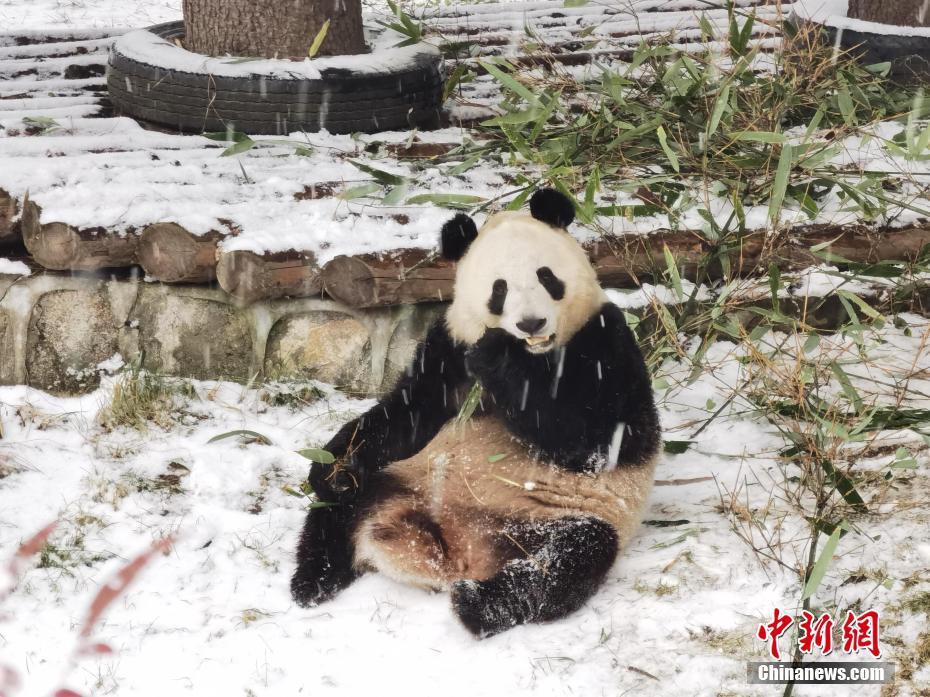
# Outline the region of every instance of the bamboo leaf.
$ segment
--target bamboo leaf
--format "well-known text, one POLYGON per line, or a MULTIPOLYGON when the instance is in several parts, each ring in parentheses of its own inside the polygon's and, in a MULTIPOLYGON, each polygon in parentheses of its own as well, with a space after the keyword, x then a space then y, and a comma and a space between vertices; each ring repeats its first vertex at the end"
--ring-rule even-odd
POLYGON ((820 464, 840 494, 846 502, 858 510, 863 511, 867 508, 864 500, 857 490, 853 481, 844 473, 836 469, 832 463, 827 460, 822 460, 820 464))
POLYGON ((830 363, 831 370, 839 383, 843 392, 853 405, 857 412, 862 412, 863 404, 860 396, 852 384, 847 374, 835 360, 830 363))
POLYGON ((781 133, 762 131, 738 131, 733 133, 733 138, 739 141, 758 142, 770 144, 783 144, 787 141, 785 135, 781 133))
POLYGON ((345 200, 351 200, 368 196, 374 193, 381 191, 382 187, 375 183, 368 183, 359 186, 353 187, 339 194, 339 198, 345 200))
POLYGON ((397 205, 401 203, 407 195, 408 187, 406 183, 405 183, 391 189, 382 200, 382 205, 388 206, 397 205))
POLYGON ((688 449, 695 441, 687 440, 666 440, 664 443, 664 452, 670 454, 681 454, 687 451, 688 449))
POLYGON ((427 203, 432 203, 442 207, 457 209, 466 209, 484 202, 484 198, 479 196, 463 194, 443 193, 437 193, 435 194, 420 194, 407 199, 406 203, 411 205, 427 203))
POLYGON ((303 458, 324 464, 330 464, 334 463, 336 458, 329 452, 323 449, 315 448, 310 448, 297 451, 303 458))
POLYGON ((663 244, 663 252, 669 277, 679 301, 683 301, 684 295, 681 279, 677 265, 673 255, 667 244, 663 244))
POLYGON ((257 144, 250 138, 245 136, 245 138, 236 142, 231 146, 222 152, 221 156, 225 157, 239 154, 249 150, 257 144))
POLYGON ((492 63, 488 61, 479 61, 480 65, 499 82, 508 89, 523 98, 529 104, 534 105, 538 105, 538 98, 533 92, 523 85, 510 75, 502 70, 492 63))
POLYGON ((819 346, 820 340, 820 335, 815 333, 811 333, 808 337, 803 346, 803 353, 808 354, 815 350, 819 346))
POLYGON ((769 218, 773 223, 777 221, 783 203, 793 161, 793 150, 791 145, 787 143, 783 145, 779 158, 768 211, 769 218))
POLYGON ((326 37, 330 25, 330 21, 328 18, 323 24, 313 40, 308 50, 308 57, 312 59, 315 57, 324 41, 326 37))
POLYGON ((351 164, 360 170, 372 176, 375 180, 384 185, 395 186, 401 185, 407 181, 406 177, 388 172, 358 161, 352 160, 348 160, 351 164))
POLYGON ((676 173, 680 173, 680 166, 678 158, 667 142, 667 136, 663 127, 659 126, 656 130, 656 132, 660 145, 665 153, 673 169, 676 173))
POLYGON ((811 570, 803 591, 802 600, 808 599, 816 592, 822 581, 836 551, 840 537, 841 529, 838 525, 827 540, 817 560, 811 570))
POLYGON ((460 425, 465 423, 470 419, 480 403, 483 390, 480 382, 475 382, 470 389, 456 418, 457 423, 460 425))
POLYGON ((729 100, 731 84, 727 83, 720 92, 717 97, 710 121, 707 129, 708 136, 712 136, 717 130, 724 112, 729 106, 729 100))
POLYGON ((220 434, 209 439, 207 443, 213 443, 222 440, 235 437, 246 437, 266 445, 273 445, 272 441, 264 435, 254 431, 245 429, 239 429, 220 434))
POLYGON ((837 289, 837 294, 856 304, 861 310, 865 314, 871 318, 880 329, 884 324, 884 318, 877 310, 868 304, 865 300, 851 292, 843 289, 837 289))

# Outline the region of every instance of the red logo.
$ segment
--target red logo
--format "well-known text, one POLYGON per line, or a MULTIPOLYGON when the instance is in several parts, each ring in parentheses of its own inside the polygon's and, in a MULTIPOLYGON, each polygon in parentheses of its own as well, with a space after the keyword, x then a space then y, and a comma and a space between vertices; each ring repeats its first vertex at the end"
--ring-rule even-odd
POLYGON ((766 641, 770 641, 769 652, 776 660, 780 660, 780 655, 777 641, 788 629, 793 623, 793 618, 789 615, 781 613, 780 609, 775 607, 773 621, 767 624, 760 625, 757 631, 757 635, 760 640, 766 641))
POLYGON ((803 618, 799 624, 800 635, 798 639, 800 651, 807 654, 812 653, 814 648, 818 649, 821 655, 828 655, 833 649, 832 631, 834 626, 834 621, 827 612, 815 620, 815 616, 807 610, 802 612, 803 618))
POLYGON ((879 645, 879 616, 877 611, 871 610, 861 614, 857 617, 853 612, 849 611, 843 623, 843 651, 847 653, 857 653, 863 649, 867 650, 873 657, 878 658, 881 653, 879 645))
MULTIPOLYGON (((857 654, 860 650, 865 650, 878 659, 882 653, 879 644, 879 613, 873 609, 857 615, 849 610, 842 625, 842 651, 847 654, 857 654)), ((827 612, 817 617, 806 609, 798 623, 798 645, 801 653, 810 654, 816 651, 823 655, 829 655, 833 650, 833 630, 836 622, 827 612)), ((776 660, 781 660, 778 641, 794 623, 794 619, 775 607, 772 621, 759 625, 756 635, 760 640, 768 642, 769 653, 776 660)))

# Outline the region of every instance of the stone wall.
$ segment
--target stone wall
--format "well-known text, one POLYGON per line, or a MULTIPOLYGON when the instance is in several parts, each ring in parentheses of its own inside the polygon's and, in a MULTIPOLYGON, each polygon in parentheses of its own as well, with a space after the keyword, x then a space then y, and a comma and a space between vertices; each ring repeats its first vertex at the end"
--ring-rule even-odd
POLYGON ((443 307, 440 303, 356 311, 334 301, 315 298, 261 302, 245 308, 236 307, 225 292, 207 287, 155 284, 133 278, 125 279, 39 275, 24 278, 0 275, 0 384, 25 384, 58 394, 74 394, 92 390, 99 384, 101 370, 98 366, 118 353, 128 362, 141 358, 143 368, 162 374, 203 379, 228 379, 242 382, 265 379, 319 379, 358 393, 375 394, 388 388, 409 362, 417 342, 443 307))

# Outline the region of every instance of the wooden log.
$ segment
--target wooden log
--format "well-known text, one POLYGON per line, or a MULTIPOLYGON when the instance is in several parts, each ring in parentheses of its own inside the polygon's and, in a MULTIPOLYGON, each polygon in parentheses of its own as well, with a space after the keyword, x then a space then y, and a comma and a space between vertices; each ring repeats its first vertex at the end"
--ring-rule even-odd
POLYGON ((261 255, 246 250, 220 251, 216 270, 218 282, 223 289, 241 303, 247 305, 256 301, 289 297, 309 297, 321 293, 323 286, 320 267, 311 253, 293 251, 261 255))
MULTIPOLYGON (((843 259, 856 263, 876 263, 882 261, 913 261, 930 241, 930 228, 916 227, 891 230, 876 230, 863 226, 805 226, 776 236, 767 231, 749 232, 727 256, 730 273, 739 276, 762 275, 772 263, 784 271, 798 270, 824 262, 825 248, 818 256, 810 248, 832 241, 828 249, 840 267, 843 259)), ((456 266, 443 260, 432 261, 428 252, 421 250, 407 250, 380 255, 335 258, 323 268, 323 286, 329 295, 351 306, 360 308, 451 299, 456 266)), ((692 281, 714 280, 723 277, 724 266, 719 261, 702 270, 700 264, 712 250, 712 244, 698 232, 680 231, 662 231, 649 235, 623 235, 604 237, 585 246, 602 284, 608 287, 637 287, 644 281, 661 281, 666 270, 664 247, 668 246, 682 277, 692 281)))
POLYGON ((0 188, 0 245, 5 245, 13 243, 19 240, 21 236, 19 223, 14 221, 18 213, 18 205, 16 199, 12 197, 4 190, 0 188))
POLYGON ((338 256, 325 265, 322 272, 323 288, 330 296, 353 307, 360 308, 446 300, 451 300, 455 271, 454 264, 441 259, 433 259, 426 250, 404 250, 382 255, 338 256))
MULTIPOLYGON (((827 261, 824 255, 829 252, 837 265, 842 266, 844 259, 851 262, 871 264, 883 261, 913 261, 930 241, 930 228, 917 227, 887 230, 876 230, 863 225, 847 226, 811 225, 774 235, 767 231, 749 232, 727 255, 730 272, 738 277, 764 274, 772 263, 783 271, 798 270, 827 261), (828 247, 815 254, 811 249, 829 243, 828 247)), ((661 232, 647 236, 628 235, 605 238, 587 246, 602 285, 617 287, 637 286, 642 280, 659 281, 667 267, 663 249, 667 245, 675 259, 682 277, 691 280, 714 280, 724 277, 723 265, 718 261, 703 270, 706 276, 698 279, 699 262, 711 252, 713 246, 697 232, 661 232)))
POLYGON ((226 235, 213 231, 203 235, 194 235, 176 223, 155 223, 144 228, 139 243, 138 256, 139 262, 148 276, 167 283, 205 283, 216 279, 217 245, 226 235))
POLYGON ((29 199, 27 195, 24 201, 21 222, 23 240, 28 251, 37 262, 46 269, 65 271, 94 271, 107 268, 129 267, 135 264, 139 236, 131 233, 121 235, 101 227, 86 229, 77 229, 60 222, 41 223, 41 208, 29 199))

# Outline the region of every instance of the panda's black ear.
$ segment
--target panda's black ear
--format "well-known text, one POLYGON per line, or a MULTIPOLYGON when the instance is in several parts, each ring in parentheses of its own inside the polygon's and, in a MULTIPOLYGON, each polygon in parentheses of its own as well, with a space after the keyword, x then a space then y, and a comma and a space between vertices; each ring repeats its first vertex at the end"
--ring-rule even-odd
POLYGON ((555 227, 566 228, 574 219, 575 213, 574 204, 571 199, 555 189, 547 188, 538 190, 530 199, 530 210, 532 217, 555 227))
POLYGON ((469 246, 478 234, 477 226, 469 216, 464 213, 460 213, 444 224, 441 231, 441 253, 444 258, 453 261, 457 261, 463 257, 469 246))

